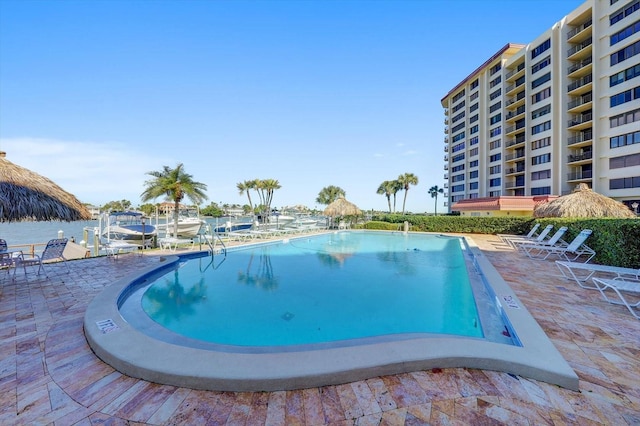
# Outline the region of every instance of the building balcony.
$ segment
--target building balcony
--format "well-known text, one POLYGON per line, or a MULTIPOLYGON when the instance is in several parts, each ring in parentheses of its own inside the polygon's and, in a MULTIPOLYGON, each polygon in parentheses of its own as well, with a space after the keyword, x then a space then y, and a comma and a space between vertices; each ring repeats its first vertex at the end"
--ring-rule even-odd
POLYGON ((517 118, 522 118, 523 114, 526 112, 525 107, 524 105, 523 105, 519 107, 514 111, 510 111, 505 115, 505 119, 508 121, 513 121, 519 119, 517 118))
POLYGON ((523 181, 518 181, 514 182, 506 182, 505 184, 505 188, 507 189, 520 188, 525 186, 523 181))
POLYGON ((445 200, 443 205, 446 207, 450 204, 446 201, 445 200))
POLYGON ((447 164, 444 165, 444 169, 446 172, 449 168, 449 165, 447 164))
POLYGON ((568 146, 576 147, 590 145, 593 139, 593 134, 590 128, 588 131, 581 132, 573 136, 568 138, 567 143, 568 146))
POLYGON ((518 84, 512 84, 506 87, 505 92, 505 93, 507 96, 523 85, 524 85, 525 81, 524 80, 518 84))
POLYGON ((567 91, 570 96, 577 96, 588 92, 592 90, 592 81, 593 79, 591 74, 589 74, 575 81, 574 81, 567 86, 567 91))
POLYGON ((586 171, 580 171, 572 172, 568 173, 567 178, 568 181, 577 181, 592 180, 593 171, 589 170, 584 170, 586 171))
POLYGON ((581 59, 585 59, 591 56, 592 52, 592 37, 589 37, 581 43, 570 48, 567 52, 567 59, 570 61, 576 61, 581 59))
POLYGON ((525 101, 526 96, 524 90, 520 92, 514 97, 508 98, 506 105, 507 108, 510 109, 516 108, 523 105, 525 101))
POLYGON ((587 113, 573 116, 568 122, 568 126, 570 130, 578 130, 585 129, 592 126, 592 119, 593 115, 591 111, 587 113))
POLYGON ((514 153, 506 154, 504 158, 505 158, 505 161, 512 161, 520 159, 525 157, 525 153, 523 152, 518 152, 514 153))
POLYGON ((592 29, 591 31, 592 21, 590 17, 586 22, 574 28, 567 33, 567 41, 570 43, 578 43, 582 42, 586 39, 591 37, 592 29))
POLYGON ((505 76, 505 80, 508 81, 516 79, 524 75, 525 67, 524 61, 523 63, 519 64, 516 68, 509 71, 505 76))
POLYGON ((449 144, 449 138, 447 137, 444 138, 444 143, 447 144, 449 144))
POLYGON ((568 112, 572 114, 576 114, 587 110, 592 109, 592 97, 593 97, 591 93, 587 93, 587 94, 580 97, 569 102, 567 106, 568 112))
POLYGON ((592 58, 590 57, 584 60, 574 63, 568 67, 567 71, 569 79, 575 79, 583 77, 592 72, 592 58))
POLYGON ((445 182, 444 184, 444 188, 449 188, 449 186, 448 182, 445 182))
POLYGON ((444 157, 444 161, 447 162, 449 161, 449 159, 448 155, 445 155, 444 157))
POLYGON ((444 152, 448 152, 449 151, 449 147, 450 146, 446 145, 444 147, 444 152))
POLYGON ((519 145, 523 145, 525 142, 525 138, 523 137, 518 137, 511 139, 507 139, 505 147, 508 148, 510 148, 515 147, 519 145))
POLYGON ((593 152, 591 151, 587 151, 585 152, 581 152, 568 155, 567 159, 568 163, 590 163, 593 156, 593 152))
POLYGON ((521 123, 523 124, 509 126, 505 128, 505 134, 507 135, 512 134, 526 127, 526 125, 525 123, 521 123))

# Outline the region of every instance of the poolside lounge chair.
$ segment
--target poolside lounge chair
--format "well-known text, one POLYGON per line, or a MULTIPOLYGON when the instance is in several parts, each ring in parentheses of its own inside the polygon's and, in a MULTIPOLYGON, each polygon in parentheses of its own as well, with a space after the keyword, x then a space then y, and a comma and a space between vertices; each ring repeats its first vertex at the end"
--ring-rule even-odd
POLYGON ((14 273, 15 276, 15 271, 19 266, 23 267, 25 275, 27 274, 27 266, 38 266, 38 270, 37 274, 39 275, 41 271, 44 271, 46 277, 48 275, 44 266, 47 261, 62 260, 68 272, 71 272, 64 256, 64 251, 68 241, 67 237, 61 239, 53 239, 49 241, 41 254, 26 255, 22 253, 15 258, 16 266, 14 273))
POLYGON ((549 245, 539 244, 528 244, 525 252, 530 258, 537 259, 547 259, 549 256, 554 255, 558 256, 568 261, 574 261, 583 256, 588 256, 584 263, 587 263, 595 256, 596 252, 584 244, 587 238, 591 235, 592 231, 588 229, 584 229, 574 239, 572 242, 567 245, 563 244, 549 245))
POLYGON ((568 227, 560 227, 549 239, 541 241, 518 241, 514 242, 514 247, 527 253, 531 250, 532 247, 562 245, 566 246, 567 245, 565 241, 561 239, 568 227))
POLYGON ((640 307, 640 280, 636 280, 631 278, 615 278, 611 279, 599 278, 593 278, 592 280, 606 301, 613 304, 625 305, 629 311, 635 318, 640 319, 640 315, 632 309, 640 307), (609 299, 605 293, 606 290, 613 290, 621 301, 609 299), (638 295, 639 299, 634 303, 629 302, 625 296, 628 293, 632 293, 638 295))
POLYGON ((537 231, 540 226, 540 223, 536 223, 532 228, 527 235, 523 236, 522 235, 508 234, 497 234, 498 237, 504 242, 508 244, 509 244, 508 240, 511 239, 532 239, 537 237, 537 231))
POLYGON ((527 238, 523 236, 517 237, 519 236, 511 236, 513 237, 505 240, 513 249, 517 249, 517 245, 524 242, 534 242, 542 243, 548 235, 553 228, 553 225, 547 225, 543 230, 537 237, 527 238))
POLYGON ((597 287, 583 284, 595 274, 600 273, 611 275, 615 275, 615 278, 623 278, 627 277, 635 279, 640 279, 640 269, 629 268, 596 264, 576 262, 562 261, 559 260, 555 262, 564 277, 568 279, 574 279, 580 287, 587 289, 596 289, 597 287), (577 276, 576 271, 583 271, 588 275, 584 276, 577 276))

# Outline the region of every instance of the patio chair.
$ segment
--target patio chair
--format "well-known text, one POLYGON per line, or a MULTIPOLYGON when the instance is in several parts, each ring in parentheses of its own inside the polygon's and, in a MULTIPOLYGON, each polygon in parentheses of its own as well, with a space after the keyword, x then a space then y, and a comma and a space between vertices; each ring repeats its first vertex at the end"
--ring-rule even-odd
POLYGON ((557 260, 556 264, 565 278, 575 280, 580 287, 587 289, 597 289, 597 287, 583 284, 593 276, 594 274, 599 273, 611 275, 615 275, 615 278, 623 278, 628 277, 634 279, 640 279, 640 268, 637 269, 613 266, 576 262, 563 261, 557 260), (578 275, 576 271, 583 271, 586 275, 578 275))
POLYGON ((15 276, 15 271, 19 266, 23 267, 25 275, 27 274, 27 266, 38 266, 38 270, 37 274, 39 275, 41 271, 44 271, 47 277, 47 273, 44 264, 54 260, 62 260, 68 272, 70 272, 70 269, 63 254, 68 241, 66 237, 61 239, 53 239, 49 241, 41 254, 26 255, 22 253, 16 257, 16 267, 13 272, 15 276))
POLYGON ((640 299, 634 303, 632 303, 625 298, 626 293, 632 293, 640 297, 640 280, 629 278, 619 278, 608 279, 602 278, 593 278, 592 280, 606 301, 613 304, 624 305, 636 319, 640 319, 640 315, 635 312, 633 308, 637 309, 640 305, 640 299), (605 293, 606 290, 613 290, 621 301, 609 299, 605 293))
POLYGON ((513 249, 517 249, 517 245, 525 242, 542 243, 548 235, 553 228, 553 225, 547 225, 540 234, 536 237, 527 238, 523 236, 513 236, 510 238, 506 239, 506 241, 513 249))
POLYGON ((524 236, 520 235, 508 234, 496 234, 502 241, 508 244, 509 244, 508 240, 511 239, 526 239, 528 240, 536 238, 538 234, 537 233, 538 228, 540 227, 540 223, 536 223, 532 228, 527 235, 524 236))
POLYGON ((528 254, 532 247, 562 245, 567 246, 566 242, 561 239, 568 227, 560 227, 549 239, 541 241, 522 241, 514 242, 514 247, 528 254))
POLYGON ((584 263, 587 263, 595 256, 596 252, 585 244, 584 243, 591 234, 593 230, 585 229, 580 232, 568 245, 562 244, 551 245, 537 244, 529 244, 525 252, 530 258, 537 259, 547 259, 550 255, 555 255, 562 258, 567 261, 574 261, 583 256, 588 256, 584 263))

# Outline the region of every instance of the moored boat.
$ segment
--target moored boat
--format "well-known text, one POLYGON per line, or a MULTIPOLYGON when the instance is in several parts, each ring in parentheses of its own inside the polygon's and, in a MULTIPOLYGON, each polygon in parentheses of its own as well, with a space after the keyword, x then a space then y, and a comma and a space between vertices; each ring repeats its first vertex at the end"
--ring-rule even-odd
POLYGON ((150 245, 152 240, 157 234, 156 227, 148 223, 148 219, 142 213, 131 211, 125 211, 121 212, 113 212, 108 215, 107 223, 101 235, 108 240, 117 240, 133 244, 146 245, 150 245))

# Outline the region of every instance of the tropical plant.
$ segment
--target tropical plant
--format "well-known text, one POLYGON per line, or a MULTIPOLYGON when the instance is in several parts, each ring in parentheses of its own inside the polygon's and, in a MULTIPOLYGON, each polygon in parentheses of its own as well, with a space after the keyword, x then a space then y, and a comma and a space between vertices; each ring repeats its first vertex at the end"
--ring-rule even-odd
POLYGON ((142 201, 145 202, 155 199, 161 196, 165 196, 167 200, 174 202, 173 218, 174 220, 174 235, 177 235, 177 228, 178 224, 180 203, 185 197, 190 199, 194 204, 198 205, 208 198, 204 192, 207 188, 206 184, 194 181, 192 175, 186 173, 183 164, 181 163, 174 168, 164 166, 162 171, 153 171, 146 173, 154 178, 145 182, 145 189, 141 195, 142 201))
POLYGON ((376 193, 381 195, 385 195, 387 199, 388 203, 389 213, 393 212, 392 211, 391 200, 391 195, 394 195, 396 191, 395 189, 396 185, 395 186, 394 181, 383 181, 378 188, 376 193))
POLYGON ((445 189, 441 188, 440 189, 437 185, 433 185, 428 191, 432 198, 435 198, 434 213, 434 215, 437 215, 437 202, 438 194, 443 194, 445 189))
POLYGON ((101 207, 102 210, 108 212, 119 211, 123 211, 127 210, 131 207, 132 203, 130 201, 123 199, 124 200, 116 201, 111 201, 105 204, 101 207))
POLYGON ((266 208, 267 215, 269 215, 271 211, 271 206, 275 190, 282 188, 278 180, 272 179, 266 179, 258 182, 257 186, 262 195, 263 204, 266 208))
POLYGON ((418 185, 418 177, 412 173, 405 173, 399 176, 397 180, 404 190, 405 191, 403 203, 402 214, 406 213, 405 212, 405 208, 408 191, 411 185, 418 185))
POLYGON ((317 203, 325 205, 328 205, 335 201, 341 197, 345 197, 346 195, 345 191, 341 188, 337 186, 330 185, 330 186, 324 188, 320 191, 316 200, 317 203))
POLYGON ((253 210, 253 204, 251 198, 250 190, 256 188, 256 186, 257 180, 245 180, 247 181, 237 183, 237 189, 239 190, 239 194, 242 195, 246 192, 248 198, 250 209, 252 212, 253 210))

